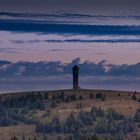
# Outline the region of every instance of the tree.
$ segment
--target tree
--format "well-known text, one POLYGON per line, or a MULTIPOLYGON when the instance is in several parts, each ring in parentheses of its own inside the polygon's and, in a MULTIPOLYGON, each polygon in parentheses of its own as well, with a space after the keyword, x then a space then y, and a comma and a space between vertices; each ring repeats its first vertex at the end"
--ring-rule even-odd
POLYGON ((35 131, 39 133, 45 133, 45 125, 41 123, 37 123, 35 131))
POLYGON ((91 135, 91 140, 101 140, 99 138, 95 133, 92 137, 91 135))
POLYGON ((71 113, 67 118, 64 124, 64 133, 74 133, 80 129, 84 127, 84 125, 82 121, 78 119, 77 120, 73 113, 71 113))
POLYGON ((53 119, 51 123, 53 131, 53 132, 57 133, 61 133, 61 125, 60 121, 58 117, 57 117, 53 118, 53 119))
POLYGON ((52 100, 56 100, 56 95, 54 94, 53 93, 52 100))
POLYGON ((89 98, 92 99, 93 99, 93 94, 91 92, 89 98))
POLYGON ((12 139, 10 140, 17 140, 19 139, 15 136, 10 138, 12 139))
POLYGON ((124 118, 125 117, 121 114, 120 114, 113 109, 111 108, 110 107, 107 111, 107 113, 106 118, 111 121, 114 120, 120 120, 124 118))
POLYGON ((57 103, 54 101, 51 102, 51 107, 54 108, 56 108, 57 107, 57 103))
POLYGON ((41 100, 38 104, 38 109, 41 110, 45 110, 45 106, 43 102, 41 100))
POLYGON ((98 111, 97 114, 98 112, 97 116, 100 117, 104 117, 105 115, 104 109, 103 111, 99 105, 98 111))
POLYGON ((36 136, 34 136, 33 140, 37 140, 36 136))
POLYGON ((22 140, 25 140, 25 135, 22 135, 22 140))
POLYGON ((137 109, 135 114, 134 117, 134 121, 136 122, 140 122, 140 109, 137 109))
POLYGON ((102 97, 102 92, 101 94, 100 92, 96 94, 96 99, 101 99, 102 97))
POLYGON ((97 113, 97 106, 96 108, 95 106, 91 108, 90 113, 92 117, 93 121, 96 121, 97 113))
POLYGON ((79 113, 79 117, 84 124, 87 125, 92 125, 92 117, 90 113, 88 112, 80 111, 79 113))
POLYGON ((137 98, 135 94, 133 94, 132 97, 133 100, 137 100, 137 98))
POLYGON ((95 132, 99 134, 104 134, 108 133, 108 122, 103 118, 99 120, 98 120, 95 127, 95 132))
POLYGON ((43 140, 48 140, 48 138, 45 134, 43 137, 43 140))
POLYGON ((106 95, 104 93, 102 96, 102 101, 105 101, 106 99, 106 95))
POLYGON ((83 100, 83 96, 81 94, 79 97, 79 100, 83 100))
POLYGON ((63 90, 60 95, 60 97, 61 101, 65 101, 65 96, 63 90))
POLYGON ((48 97, 48 93, 46 92, 44 96, 44 99, 46 100, 50 99, 48 97))

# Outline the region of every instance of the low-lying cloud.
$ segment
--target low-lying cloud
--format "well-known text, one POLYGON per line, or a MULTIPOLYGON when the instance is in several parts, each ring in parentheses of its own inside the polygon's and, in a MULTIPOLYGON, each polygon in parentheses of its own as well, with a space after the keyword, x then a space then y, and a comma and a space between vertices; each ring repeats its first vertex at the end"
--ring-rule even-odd
POLYGON ((8 48, 4 47, 6 48, 0 48, 0 53, 16 53, 14 54, 19 53, 20 53, 20 49, 16 49, 8 48))
POLYGON ((80 58, 75 58, 77 59, 72 60, 72 62, 67 64, 64 64, 59 61, 41 62, 19 62, 13 63, 9 61, 0 61, 0 88, 2 92, 12 91, 37 90, 58 89, 64 89, 68 88, 68 89, 72 88, 72 68, 76 63, 80 68, 80 77, 79 75, 80 83, 80 88, 101 89, 122 90, 135 90, 140 91, 139 82, 140 84, 140 63, 135 64, 131 65, 124 64, 122 65, 113 65, 108 63, 104 60, 98 63, 87 61, 81 63, 80 58))
POLYGON ((51 20, 58 21, 55 19, 57 19, 61 20, 59 19, 66 21, 64 20, 69 19, 69 21, 72 19, 76 19, 85 18, 89 20, 91 19, 94 20, 94 19, 98 21, 98 20, 102 20, 106 19, 107 20, 116 19, 121 20, 123 19, 140 20, 140 17, 137 13, 136 15, 132 14, 133 15, 129 14, 112 14, 108 15, 98 14, 85 14, 70 12, 63 11, 62 13, 62 11, 58 12, 59 11, 52 13, 45 14, 47 13, 21 13, 17 12, 19 13, 13 12, 0 12, 0 18, 4 19, 4 17, 7 18, 5 17, 12 19, 10 18, 21 19, 33 19, 40 20, 38 19, 43 20, 51 20))
POLYGON ((80 58, 75 58, 77 59, 72 60, 72 62, 67 64, 64 64, 59 61, 53 61, 47 62, 43 61, 37 62, 19 62, 13 63, 9 61, 0 61, 0 76, 3 77, 11 77, 16 76, 14 77, 23 76, 36 76, 34 77, 41 76, 54 76, 67 74, 71 74, 71 70, 74 65, 77 64, 80 68, 80 73, 81 75, 90 76, 88 75, 97 76, 117 76, 136 77, 140 77, 140 63, 127 65, 129 64, 116 65, 110 64, 108 63, 104 60, 96 64, 96 63, 88 61, 84 61, 83 63, 80 62, 80 58))

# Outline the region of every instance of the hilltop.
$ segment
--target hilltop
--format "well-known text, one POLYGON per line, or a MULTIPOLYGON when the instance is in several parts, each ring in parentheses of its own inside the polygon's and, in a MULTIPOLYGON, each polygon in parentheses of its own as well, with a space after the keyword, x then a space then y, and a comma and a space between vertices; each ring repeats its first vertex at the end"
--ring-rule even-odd
POLYGON ((5 139, 7 140, 14 136, 18 137, 20 139, 24 136, 28 140, 29 136, 32 140, 35 136, 39 140, 44 140, 45 138, 57 140, 59 136, 62 140, 65 136, 69 140, 69 136, 79 139, 81 138, 77 136, 83 135, 87 137, 96 133, 100 137, 107 137, 109 139, 117 136, 115 135, 121 136, 125 139, 130 140, 135 139, 140 137, 140 131, 138 126, 140 121, 140 113, 139 109, 140 93, 136 92, 121 91, 103 90, 99 90, 81 89, 75 90, 69 89, 67 90, 41 91, 23 92, 3 94, 0 95, 0 107, 1 111, 0 116, 0 139, 5 139), (111 121, 110 124, 113 128, 109 127, 107 121, 111 121), (131 121, 127 119, 131 117, 131 121), (103 126, 106 126, 104 131, 103 126), (101 125, 99 128, 96 126, 101 125), (117 128, 119 130, 114 130, 117 128), (73 131, 78 130, 75 132, 73 131))

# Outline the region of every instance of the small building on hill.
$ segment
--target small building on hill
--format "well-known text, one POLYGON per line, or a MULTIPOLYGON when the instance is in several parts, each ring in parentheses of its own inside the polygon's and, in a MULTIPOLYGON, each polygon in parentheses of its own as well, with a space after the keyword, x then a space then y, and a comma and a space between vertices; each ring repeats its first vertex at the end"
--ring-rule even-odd
POLYGON ((72 69, 73 77, 73 89, 78 89, 79 87, 79 68, 76 64, 75 67, 74 65, 72 69))

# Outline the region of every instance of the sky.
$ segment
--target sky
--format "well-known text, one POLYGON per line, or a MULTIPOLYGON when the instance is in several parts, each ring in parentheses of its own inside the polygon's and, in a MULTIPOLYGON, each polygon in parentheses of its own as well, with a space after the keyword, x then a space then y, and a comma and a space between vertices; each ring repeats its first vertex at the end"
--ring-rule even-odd
POLYGON ((90 60, 98 62, 104 59, 111 63, 118 64, 128 63, 126 64, 138 63, 140 59, 139 53, 140 33, 140 11, 139 9, 140 1, 138 0, 72 0, 23 0, 25 1, 18 0, 0 0, 0 54, 1 52, 0 59, 15 61, 44 61, 59 60, 65 63, 69 62, 75 58, 80 57, 82 61, 86 60, 90 60), (133 59, 129 56, 136 56, 133 59))
POLYGON ((25 1, 17 0, 0 0, 0 59, 9 60, 14 62, 21 61, 46 61, 59 60, 66 64, 75 58, 80 57, 82 61, 87 60, 93 61, 97 63, 102 60, 106 60, 114 64, 127 64, 138 63, 140 59, 140 51, 139 47, 140 41, 140 12, 139 7, 140 3, 139 0, 69 0, 23 0, 25 1), (129 56, 136 56, 133 59, 129 56))
MULTIPOLYGON (((67 65, 77 58, 81 58, 78 64, 82 64, 85 62, 94 63, 98 65, 100 62, 105 61, 106 65, 110 64, 119 67, 123 66, 124 64, 130 66, 126 71, 126 77, 130 79, 130 73, 128 72, 131 66, 136 68, 135 72, 139 70, 140 56, 140 12, 139 8, 140 4, 140 0, 23 0, 0 0, 0 60, 10 61, 10 64, 5 63, 0 65, 0 75, 4 71, 9 72, 10 67, 17 70, 15 76, 18 73, 17 66, 22 72, 23 68, 27 70, 27 66, 18 67, 16 63, 24 61, 35 64, 41 61, 44 62, 59 62, 64 65, 67 65)), ((134 83, 137 83, 134 73, 132 75, 134 83)), ((138 73, 136 78, 140 78, 140 73, 138 73)), ((122 83, 122 75, 119 75, 120 77, 122 83)), ((118 69, 119 73, 123 69, 118 69)), ((53 75, 57 75, 58 73, 53 73, 53 75)), ((109 72, 108 76, 112 76, 109 72)), ((36 78, 36 75, 32 76, 36 78)), ((96 74, 91 76, 97 76, 96 74)), ((104 88, 109 86, 103 87, 104 88)))
POLYGON ((140 0, 23 0, 11 0, 13 1, 7 0, 0 0, 0 9, 8 11, 12 11, 33 12, 37 12, 56 11, 64 10, 65 11, 70 10, 74 11, 87 12, 87 13, 92 12, 96 13, 97 12, 103 12, 101 13, 108 12, 118 12, 120 9, 123 13, 124 11, 129 12, 133 12, 139 9, 140 2, 138 1, 140 0))

